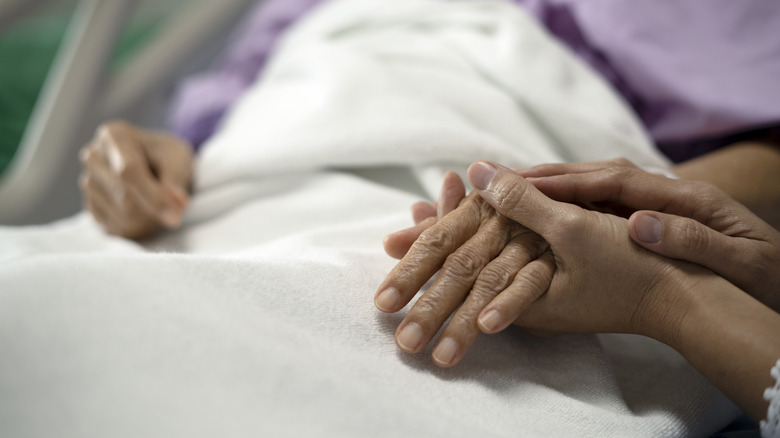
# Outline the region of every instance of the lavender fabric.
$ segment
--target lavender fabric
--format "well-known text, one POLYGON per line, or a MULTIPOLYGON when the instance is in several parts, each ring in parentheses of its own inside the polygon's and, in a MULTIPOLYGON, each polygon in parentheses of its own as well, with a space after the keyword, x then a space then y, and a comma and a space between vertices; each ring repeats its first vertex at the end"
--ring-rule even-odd
MULTIPOLYGON (((545 4, 553 21, 563 13, 570 13, 583 38, 586 52, 593 51, 595 56, 582 57, 611 81, 631 104, 661 150, 674 160, 681 161, 735 141, 761 137, 778 137, 780 120, 780 2, 769 0, 714 0, 703 2, 699 0, 633 0, 629 2, 617 0, 558 0, 532 2, 545 4)), ((567 38, 573 27, 550 27, 550 18, 546 18, 548 27, 571 46, 567 38)), ((582 45, 574 49, 581 56, 582 45)))
MULTIPOLYGON (((677 0, 673 1, 641 0, 509 0, 525 8, 559 39, 614 86, 632 106, 661 150, 674 160, 682 161, 735 141, 761 137, 780 138, 780 37, 780 2, 772 0, 677 0)), ((171 111, 171 127, 197 147, 214 132, 225 113, 258 76, 281 34, 292 24, 325 0, 268 0, 255 7, 239 31, 227 54, 213 70, 186 81, 180 89, 171 111)))

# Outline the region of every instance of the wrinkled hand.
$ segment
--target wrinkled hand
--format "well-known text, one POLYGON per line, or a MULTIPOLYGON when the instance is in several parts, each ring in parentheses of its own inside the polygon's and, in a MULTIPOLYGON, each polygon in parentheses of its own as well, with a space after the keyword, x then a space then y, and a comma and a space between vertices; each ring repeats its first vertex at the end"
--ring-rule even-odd
POLYGON ((547 290, 553 267, 550 255, 544 255, 547 243, 524 227, 499 215, 480 198, 474 194, 464 198, 465 188, 457 175, 451 172, 445 179, 440 200, 436 206, 422 203, 412 208, 418 224, 414 227, 392 234, 385 239, 385 247, 389 254, 403 258, 380 286, 375 300, 378 308, 386 312, 396 312, 407 304, 438 270, 439 275, 430 287, 418 300, 398 327, 395 337, 397 345, 406 353, 417 353, 427 345, 449 316, 453 316, 432 350, 434 362, 440 366, 451 366, 459 362, 481 331, 476 319, 486 305, 499 295, 504 300, 514 300, 516 296, 535 297, 547 290))
POLYGON ((387 254, 397 259, 403 258, 413 244, 425 230, 431 227, 439 220, 458 207, 460 203, 466 196, 466 188, 458 174, 452 171, 445 173, 443 180, 439 198, 437 202, 430 203, 422 201, 411 205, 411 211, 415 226, 392 233, 386 236, 383 242, 384 248, 387 254))
POLYGON ((116 121, 107 123, 99 127, 93 139, 80 152, 82 167, 80 182, 84 200, 84 206, 109 233, 132 239, 142 238, 155 232, 162 227, 175 228, 181 223, 181 216, 189 201, 187 190, 191 182, 193 162, 191 149, 187 143, 169 134, 143 130, 125 122, 116 121))
POLYGON ((628 233, 637 244, 649 250, 665 256, 695 263, 711 269, 774 310, 780 312, 780 233, 749 210, 709 183, 671 179, 645 172, 624 159, 604 162, 542 165, 522 172, 536 187, 550 197, 560 201, 581 203, 608 202, 636 210, 630 217, 628 233))
POLYGON ((468 169, 469 179, 476 192, 502 215, 528 227, 546 240, 553 255, 555 268, 548 291, 537 298, 530 294, 508 302, 501 302, 500 296, 483 309, 479 320, 492 318, 498 327, 513 322, 527 328, 565 332, 623 332, 644 334, 659 339, 667 339, 679 328, 682 316, 679 310, 688 307, 683 294, 678 293, 684 282, 689 285, 692 280, 714 277, 711 272, 698 266, 658 256, 634 244, 628 236, 629 221, 620 217, 584 209, 573 204, 558 202, 547 197, 517 173, 501 166, 485 162, 477 162, 468 169), (506 316, 507 308, 513 316, 506 316))

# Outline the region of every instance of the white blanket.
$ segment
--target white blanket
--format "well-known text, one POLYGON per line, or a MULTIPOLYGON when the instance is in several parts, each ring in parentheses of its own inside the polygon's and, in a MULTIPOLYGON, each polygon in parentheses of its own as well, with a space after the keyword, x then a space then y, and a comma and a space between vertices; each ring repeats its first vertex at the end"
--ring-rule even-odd
POLYGON ((494 437, 522 436, 667 437, 708 435, 734 418, 737 409, 671 349, 645 338, 625 335, 569 336, 540 341, 514 328, 495 336, 482 336, 461 364, 450 370, 437 369, 430 360, 430 348, 413 357, 397 351, 392 335, 403 314, 383 315, 372 306, 375 288, 395 263, 381 249, 381 236, 409 225, 408 206, 422 196, 434 196, 444 168, 462 171, 471 160, 492 159, 513 166, 625 156, 651 169, 666 167, 625 105, 596 76, 550 38, 524 13, 501 1, 347 0, 332 2, 304 21, 288 36, 264 76, 238 106, 201 155, 197 169, 197 191, 183 228, 141 245, 105 236, 86 215, 43 227, 0 229, 0 436, 70 437, 171 436, 405 436, 494 437))

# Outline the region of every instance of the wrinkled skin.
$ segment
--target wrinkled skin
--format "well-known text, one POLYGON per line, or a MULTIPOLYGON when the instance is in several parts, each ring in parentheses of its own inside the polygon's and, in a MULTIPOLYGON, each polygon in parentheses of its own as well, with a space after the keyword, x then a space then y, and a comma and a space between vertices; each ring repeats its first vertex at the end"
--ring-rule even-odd
MULTIPOLYGON (((376 302, 381 311, 394 312, 404 306, 438 270, 438 275, 430 288, 424 292, 400 324, 396 333, 396 342, 403 351, 415 354, 427 345, 446 319, 453 315, 433 349, 433 359, 440 366, 454 366, 465 354, 480 332, 494 333, 503 329, 513 322, 528 329, 543 333, 631 331, 654 300, 645 300, 646 295, 658 288, 665 290, 674 279, 670 272, 689 268, 648 253, 632 243, 628 235, 628 220, 619 217, 586 210, 574 205, 557 202, 546 197, 521 178, 523 186, 505 183, 493 192, 497 198, 485 198, 486 192, 478 190, 462 200, 457 208, 438 219, 431 216, 410 229, 399 232, 403 237, 389 236, 384 243, 396 253, 416 233, 419 237, 379 287, 376 302), (593 269, 594 258, 603 258, 596 266, 602 269, 593 269), (487 204, 502 199, 497 208, 487 204), (625 271, 612 272, 616 265, 625 271)), ((504 179, 518 174, 502 167, 504 179)), ((412 209, 427 209, 419 205, 412 209)))
MULTIPOLYGON (((777 311, 780 307, 780 273, 772 268, 780 258, 780 239, 776 230, 710 183, 675 180, 642 171, 626 159, 599 162, 568 164, 548 164, 521 171, 536 188, 556 200, 629 215, 626 233, 636 244, 661 255, 698 264, 716 272, 777 311), (739 255, 733 258, 723 257, 723 253, 739 255)), ((515 241, 511 246, 523 246, 525 253, 523 257, 508 257, 491 262, 487 271, 468 275, 464 271, 484 269, 511 227, 517 226, 511 222, 484 227, 479 232, 479 241, 488 243, 481 250, 475 245, 465 245, 460 235, 450 265, 438 276, 443 277, 432 294, 423 294, 422 310, 413 310, 400 326, 396 337, 402 351, 417 352, 424 346, 441 323, 462 301, 467 309, 457 311, 441 339, 451 338, 446 348, 434 347, 434 361, 441 366, 453 366, 465 353, 477 337, 478 331, 495 334, 513 321, 522 326, 521 310, 544 293, 555 267, 549 260, 550 254, 538 251, 547 244, 540 243, 539 236, 515 241), (519 283, 532 293, 502 293, 520 271, 519 283), (460 278, 456 293, 447 293, 444 286, 454 277, 460 278), (410 333, 404 333, 407 321, 416 325, 410 333), (413 335, 414 345, 410 348, 408 338, 413 335), (473 298, 469 282, 477 292, 473 298), (430 316, 432 321, 418 322, 430 316), (491 284, 486 294, 485 282, 491 284), (444 294, 446 303, 439 302, 444 294)), ((432 267, 423 272, 415 266, 428 262, 426 254, 440 266, 446 266, 446 251, 430 251, 431 241, 437 242, 462 233, 459 224, 465 220, 491 220, 473 195, 466 197, 464 184, 456 174, 448 173, 445 177, 439 201, 433 204, 417 203, 411 207, 416 226, 388 235, 384 242, 387 253, 403 260, 388 278, 394 278, 396 270, 409 271, 426 276, 432 267), (418 238, 423 238, 408 259, 404 257, 418 238), (446 226, 436 228, 434 233, 424 233, 446 218, 446 226)), ((547 336, 557 332, 537 329, 531 333, 547 336)), ((378 302, 380 309, 393 312, 393 306, 385 308, 378 302)), ((402 303, 408 302, 406 291, 402 303)), ((602 216, 612 221, 615 216, 602 216)))
MULTIPOLYGON (((478 337, 480 330, 497 331, 505 327, 479 327, 478 318, 486 306, 501 295, 504 300, 525 300, 542 294, 548 287, 554 268, 546 243, 536 234, 524 227, 500 215, 481 198, 474 193, 461 199, 458 207, 448 211, 452 197, 443 196, 439 204, 442 218, 429 217, 410 229, 389 236, 385 241, 389 253, 400 255, 409 238, 415 239, 400 261, 380 287, 375 303, 384 312, 395 312, 408 303, 435 273, 439 274, 434 282, 415 304, 399 327, 396 337, 399 347, 406 352, 415 353, 425 347, 448 317, 452 316, 434 349, 433 360, 441 366, 453 366, 478 337)), ((427 207, 415 206, 419 211, 427 207)))

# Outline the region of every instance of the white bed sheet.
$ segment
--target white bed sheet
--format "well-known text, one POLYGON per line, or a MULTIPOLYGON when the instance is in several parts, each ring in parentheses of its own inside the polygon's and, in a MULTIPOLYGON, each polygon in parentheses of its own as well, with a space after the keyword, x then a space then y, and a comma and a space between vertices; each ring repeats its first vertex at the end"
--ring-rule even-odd
POLYGON ((715 432, 735 417, 737 409, 671 349, 646 338, 625 335, 571 336, 541 341, 512 328, 496 336, 482 336, 462 363, 450 370, 437 369, 430 360, 430 348, 413 357, 398 352, 391 337, 404 312, 385 316, 372 307, 375 288, 395 263, 381 250, 381 237, 409 224, 408 206, 420 198, 413 186, 432 197, 445 169, 463 170, 474 159, 493 159, 515 167, 546 161, 575 161, 627 156, 647 168, 664 169, 667 164, 652 148, 632 114, 610 89, 513 6, 500 2, 409 0, 338 0, 321 9, 290 33, 262 80, 246 96, 202 153, 197 167, 197 191, 183 228, 141 245, 104 235, 86 214, 44 227, 0 228, 0 431, 9 436, 402 436, 664 436, 700 436, 715 432))

